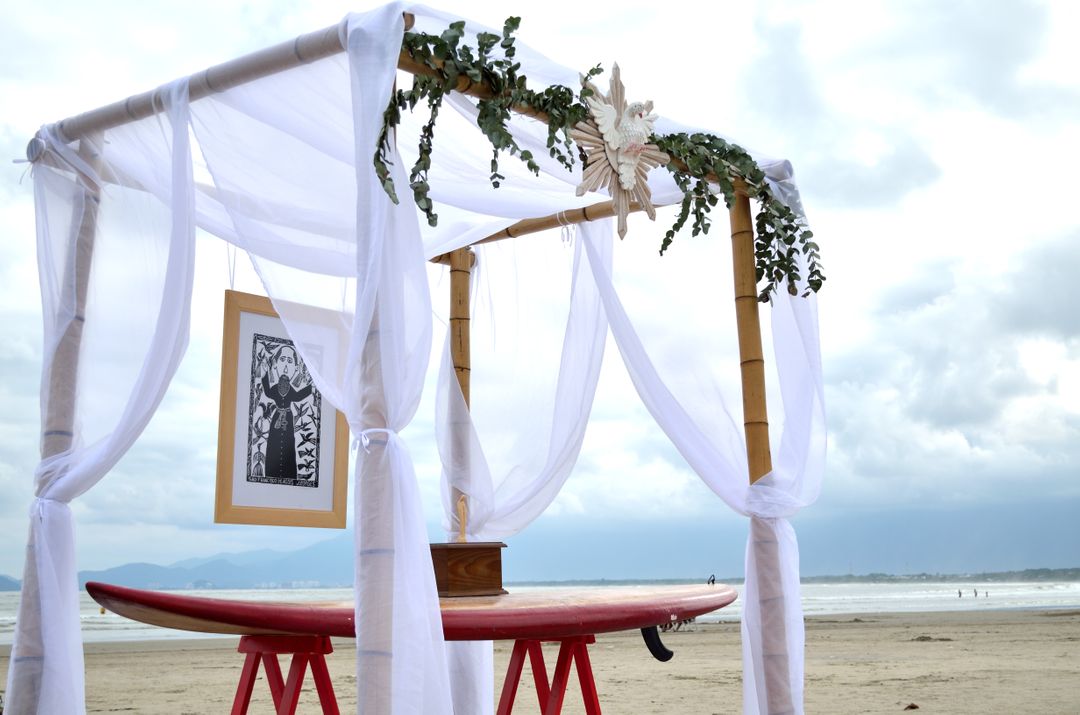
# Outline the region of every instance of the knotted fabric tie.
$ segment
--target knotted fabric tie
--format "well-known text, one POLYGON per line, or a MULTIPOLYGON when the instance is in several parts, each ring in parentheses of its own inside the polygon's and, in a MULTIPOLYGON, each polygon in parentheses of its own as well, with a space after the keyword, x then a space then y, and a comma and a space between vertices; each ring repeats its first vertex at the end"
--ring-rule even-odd
POLYGON ((789 518, 794 515, 805 505, 792 495, 783 489, 773 486, 775 482, 774 473, 770 473, 749 487, 744 515, 766 519, 789 518))
POLYGON ((69 508, 67 504, 58 500, 45 497, 37 497, 31 502, 30 513, 31 518, 36 516, 39 521, 44 521, 46 507, 50 505, 58 505, 64 508, 69 508))
POLYGON ((355 451, 358 447, 362 447, 366 453, 370 453, 369 447, 373 440, 370 435, 378 433, 385 434, 388 440, 381 442, 375 442, 378 444, 385 444, 397 434, 394 431, 386 428, 369 428, 360 431, 358 437, 353 440, 353 450, 355 451))

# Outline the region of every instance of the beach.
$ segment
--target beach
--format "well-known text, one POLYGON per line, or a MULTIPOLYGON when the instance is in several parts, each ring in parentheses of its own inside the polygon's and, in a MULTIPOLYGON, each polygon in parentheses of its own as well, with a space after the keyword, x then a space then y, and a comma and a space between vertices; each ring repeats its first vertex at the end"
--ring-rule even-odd
MULTIPOLYGON (((925 713, 1080 714, 1080 610, 1009 609, 984 611, 833 615, 807 618, 806 713, 898 713, 912 703, 925 713)), ((741 663, 738 622, 690 624, 685 630, 662 635, 665 643, 676 655, 664 664, 651 658, 637 632, 601 635, 589 650, 605 715, 738 713, 741 709, 741 663)), ((243 661, 234 639, 99 642, 86 644, 88 713, 221 713, 229 711, 243 661)), ((339 640, 327 661, 342 712, 355 711, 355 682, 353 641, 339 640)), ((535 694, 527 665, 514 713, 537 713, 535 694)), ((261 676, 254 693, 250 713, 272 713, 268 687, 261 676)), ((321 713, 309 674, 297 713, 321 713)), ((500 687, 510 651, 510 643, 496 643, 496 682, 500 687)), ((583 713, 577 682, 572 676, 564 713, 583 713)), ((0 648, 0 683, 6 678, 9 646, 0 648)), ((549 676, 554 670, 556 651, 546 651, 549 676)))

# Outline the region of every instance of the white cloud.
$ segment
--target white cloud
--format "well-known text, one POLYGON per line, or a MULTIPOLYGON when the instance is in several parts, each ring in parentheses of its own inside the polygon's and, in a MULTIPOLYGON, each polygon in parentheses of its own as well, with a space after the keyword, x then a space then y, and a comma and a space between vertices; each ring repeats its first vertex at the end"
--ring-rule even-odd
MULTIPOLYGON (((694 6, 676 13, 647 2, 585 5, 558 0, 524 19, 521 38, 564 64, 582 68, 618 60, 631 90, 656 101, 657 111, 688 123, 714 127, 744 144, 793 159, 830 278, 820 299, 832 443, 826 487, 830 508, 854 510, 939 499, 978 506, 1029 489, 1073 500, 1080 450, 1080 349, 1075 272, 1080 223, 1068 206, 1080 187, 1067 151, 1076 146, 1076 9, 1069 3, 1008 3, 990 13, 978 3, 774 3, 694 6)), ((333 23, 357 5, 343 0, 312 3, 198 2, 169 7, 130 1, 106 6, 77 2, 6 4, 0 12, 0 39, 10 60, 0 70, 0 150, 17 157, 38 125, 107 103, 237 55, 333 23)), ((190 353, 159 415, 130 457, 78 503, 80 562, 90 568, 128 559, 163 560, 257 545, 259 530, 211 526, 221 291, 227 283, 226 258, 202 241, 190 353)), ((630 237, 616 249, 620 286, 660 364, 706 364, 702 373, 679 371, 680 390, 711 396, 714 385, 738 407, 725 217, 718 213, 713 233, 705 240, 681 236, 663 260, 654 255, 665 226, 634 218, 630 237)), ((0 422, 0 532, 11 535, 0 553, 0 573, 18 573, 36 451, 40 341, 30 181, 18 184, 24 166, 0 167, 0 311, 8 333, 0 348, 4 413, 0 422)), ((641 409, 609 345, 607 370, 582 459, 554 510, 604 520, 629 514, 658 519, 700 514, 717 506, 641 409)), ((429 418, 423 412, 409 434, 430 515, 437 513, 437 474, 429 418)), ((512 374, 497 362, 479 360, 473 383, 490 420, 500 420, 497 380, 512 374)), ((461 11, 497 27, 509 11, 502 3, 475 3, 461 11)), ((529 317, 544 332, 559 336, 559 312, 529 317)), ((495 327, 505 335, 523 328, 507 319, 495 327)), ((254 285, 247 273, 238 288, 254 285)))
POLYGON ((877 328, 862 344, 850 347, 832 363, 828 376, 832 441, 830 474, 837 476, 830 488, 851 491, 844 503, 870 502, 875 497, 901 506, 939 498, 955 504, 1004 503, 1035 487, 1044 496, 1075 499, 1078 495, 1075 476, 1080 457, 1080 430, 1075 392, 1080 326, 1067 306, 1078 305, 1075 284, 1062 279, 1078 262, 1076 242, 1071 239, 1038 243, 1016 257, 1010 270, 965 275, 941 263, 927 263, 924 273, 908 279, 902 289, 883 293, 875 315, 877 328), (1027 288, 1043 283, 1045 291, 1027 288))

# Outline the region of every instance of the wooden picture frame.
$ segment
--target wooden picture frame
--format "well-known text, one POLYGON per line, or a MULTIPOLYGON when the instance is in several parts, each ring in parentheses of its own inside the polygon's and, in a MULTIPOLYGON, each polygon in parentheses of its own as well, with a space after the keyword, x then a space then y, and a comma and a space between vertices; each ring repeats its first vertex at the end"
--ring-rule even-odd
MULTIPOLYGON (((349 429, 345 418, 320 394, 268 297, 227 290, 225 296, 215 515, 215 523, 251 524, 333 528, 346 528, 349 429)), ((339 359, 345 342, 338 328, 341 316, 305 306, 302 314, 320 328, 324 319, 326 329, 310 331, 328 344, 304 345, 306 354, 320 355, 325 359, 339 359)))

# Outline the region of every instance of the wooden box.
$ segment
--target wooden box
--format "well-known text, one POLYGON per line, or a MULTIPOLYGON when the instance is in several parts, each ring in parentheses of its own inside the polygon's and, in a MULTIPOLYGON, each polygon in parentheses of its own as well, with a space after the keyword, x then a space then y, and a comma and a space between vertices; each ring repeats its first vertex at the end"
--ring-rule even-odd
POLYGON ((507 546, 501 542, 474 542, 470 543, 434 543, 430 546, 439 597, 476 596, 498 595, 508 593, 502 587, 501 550, 507 546))

